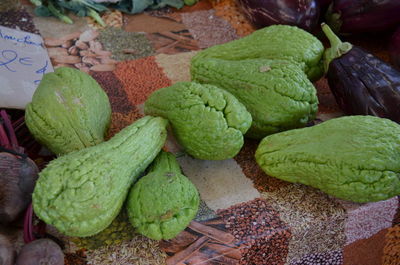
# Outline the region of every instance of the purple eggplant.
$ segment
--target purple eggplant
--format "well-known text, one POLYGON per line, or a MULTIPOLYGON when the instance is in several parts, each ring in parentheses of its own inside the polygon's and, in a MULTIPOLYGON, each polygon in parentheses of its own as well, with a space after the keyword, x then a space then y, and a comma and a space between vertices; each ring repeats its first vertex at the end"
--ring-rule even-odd
POLYGON ((342 34, 348 34, 370 32, 376 32, 390 30, 394 27, 400 24, 400 0, 334 0, 329 9, 326 15, 326 21, 333 31, 342 34))
POLYGON ((399 70, 400 68, 400 27, 399 27, 396 32, 392 35, 389 46, 389 52, 391 61, 399 70))
POLYGON ((329 86, 339 106, 346 114, 353 115, 371 115, 390 119, 400 124, 400 72, 388 64, 364 50, 347 42, 342 42, 333 32, 328 25, 322 24, 322 30, 330 41, 331 47, 325 50, 324 57, 324 64, 329 86))
POLYGON ((320 12, 319 6, 317 0, 237 0, 238 4, 247 18, 258 28, 276 24, 283 24, 297 26, 311 32, 317 26, 319 18, 320 12))
POLYGON ((317 0, 317 1, 319 4, 321 8, 321 10, 323 9, 327 9, 329 6, 333 1, 334 0, 317 0))

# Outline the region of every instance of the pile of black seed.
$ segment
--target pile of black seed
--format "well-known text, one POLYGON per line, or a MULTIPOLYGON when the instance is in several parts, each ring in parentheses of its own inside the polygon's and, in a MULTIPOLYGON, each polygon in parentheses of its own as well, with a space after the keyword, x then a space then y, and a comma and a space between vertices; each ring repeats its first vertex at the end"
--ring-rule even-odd
POLYGON ((323 253, 317 253, 309 254, 304 256, 299 260, 293 261, 289 264, 292 265, 342 265, 343 261, 343 256, 342 251, 337 250, 339 251, 335 251, 323 253))
POLYGON ((39 32, 34 25, 32 16, 23 8, 18 8, 20 9, 1 12, 0 13, 0 25, 6 27, 24 31, 32 33, 39 34, 39 32))

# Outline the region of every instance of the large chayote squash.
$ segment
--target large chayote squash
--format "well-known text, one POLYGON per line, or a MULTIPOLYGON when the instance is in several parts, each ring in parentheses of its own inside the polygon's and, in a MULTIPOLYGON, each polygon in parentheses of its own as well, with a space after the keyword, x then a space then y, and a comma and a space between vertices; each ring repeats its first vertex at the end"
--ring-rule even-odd
POLYGON ((187 177, 182 174, 178 163, 174 155, 170 153, 161 151, 153 163, 147 175, 143 177, 132 187, 127 200, 127 209, 130 221, 135 228, 136 226, 138 232, 152 239, 159 240, 173 238, 186 228, 197 213, 200 201, 199 193, 193 183, 187 177))
POLYGON ((192 60, 193 64, 192 69, 198 67, 194 62, 206 58, 213 58, 232 61, 238 61, 248 59, 283 59, 305 64, 304 70, 311 81, 318 80, 323 74, 323 70, 322 59, 324 48, 321 42, 311 34, 306 31, 294 26, 284 25, 272 25, 267 27, 260 29, 245 37, 223 44, 214 46, 206 49, 198 53, 192 60))
POLYGON ((192 72, 193 79, 201 83, 213 84, 224 89, 234 95, 247 109, 251 114, 253 121, 250 129, 245 136, 260 139, 267 135, 278 132, 294 128, 304 127, 308 122, 314 119, 318 108, 318 100, 315 87, 307 78, 301 68, 305 64, 299 65, 285 60, 251 59, 239 61, 230 61, 210 58, 194 61, 192 72))
POLYGON ((233 95, 226 91, 217 87, 210 85, 203 85, 192 82, 179 82, 171 86, 159 89, 150 95, 150 97, 146 100, 144 110, 147 115, 160 116, 169 120, 175 137, 179 143, 183 146, 187 153, 198 159, 215 160, 221 160, 231 158, 239 152, 244 142, 243 135, 249 129, 252 119, 250 114, 246 109, 233 95))
POLYGON ((103 143, 64 155, 50 162, 40 174, 33 193, 33 208, 38 217, 47 223, 53 225, 61 232, 70 236, 91 236, 106 228, 118 214, 127 195, 130 187, 140 173, 142 173, 158 154, 166 139, 167 133, 166 129, 167 121, 159 117, 145 116, 122 130, 111 139, 103 143))
POLYGON ((312 127, 288 131, 268 136, 263 139, 258 148, 255 155, 257 163, 268 175, 292 182, 300 183, 317 188, 335 197, 356 202, 366 202, 384 200, 400 194, 400 126, 390 120, 371 116, 350 116, 333 119, 312 127))
POLYGON ((57 155, 61 155, 87 147, 92 146, 104 141, 104 137, 110 124, 111 114, 111 106, 107 95, 95 80, 88 74, 73 68, 67 67, 59 67, 54 72, 45 74, 34 94, 31 102, 27 106, 25 116, 27 126, 34 137, 41 143, 46 146, 57 155))

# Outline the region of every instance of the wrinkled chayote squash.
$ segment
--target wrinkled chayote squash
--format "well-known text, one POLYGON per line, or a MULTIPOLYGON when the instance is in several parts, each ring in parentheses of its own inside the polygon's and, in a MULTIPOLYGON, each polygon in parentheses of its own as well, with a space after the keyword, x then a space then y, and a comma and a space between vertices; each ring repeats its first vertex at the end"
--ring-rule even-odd
POLYGON ((130 187, 140 173, 142 173, 158 154, 165 142, 167 133, 166 129, 167 123, 165 119, 158 117, 145 116, 122 130, 109 140, 100 144, 67 154, 51 161, 45 169, 39 173, 39 178, 33 193, 33 205, 34 211, 38 217, 47 223, 52 225, 65 235, 82 237, 94 235, 108 227, 118 214, 127 195, 130 187))
POLYGON ((314 81, 319 79, 323 74, 322 58, 324 50, 323 44, 315 37, 311 34, 304 30, 294 26, 284 25, 273 25, 260 29, 245 37, 219 45, 208 48, 200 52, 193 57, 192 62, 192 70, 196 70, 198 66, 195 62, 205 58, 213 58, 231 61, 239 61, 249 59, 283 59, 305 64, 304 70, 310 80, 314 81))
POLYGON ((219 59, 208 58, 195 61, 192 73, 193 79, 201 83, 212 84, 224 89, 234 95, 247 109, 251 114, 253 121, 251 127, 246 136, 252 138, 260 139, 270 134, 290 129, 303 127, 310 121, 314 119, 318 108, 318 100, 315 88, 301 69, 301 66, 285 60, 253 59, 238 61, 228 61, 219 59))
POLYGON ((384 200, 400 194, 400 125, 387 119, 370 116, 348 116, 329 120, 315 126, 283 132, 265 137, 261 142, 255 154, 256 160, 262 169, 269 175, 286 181, 305 184, 319 189, 330 195, 343 199, 361 203, 375 201, 384 200))
POLYGON ((196 158, 208 160, 221 160, 231 158, 239 152, 244 142, 243 135, 249 129, 252 119, 250 114, 246 109, 233 95, 226 91, 217 87, 210 85, 203 85, 192 82, 179 82, 169 87, 162 88, 152 93, 145 103, 144 110, 147 115, 160 116, 169 120, 175 136, 177 140, 184 148, 186 152, 196 158))
POLYGON ((127 209, 130 221, 140 234, 156 240, 167 239, 173 238, 186 228, 196 215, 199 206, 200 200, 198 192, 195 186, 187 177, 182 174, 178 163, 174 155, 167 152, 161 151, 153 163, 147 175, 141 178, 132 188, 128 196, 127 203, 127 209))
POLYGON ((27 126, 34 137, 41 143, 46 146, 57 155, 61 155, 103 142, 109 126, 111 117, 111 106, 107 95, 95 80, 91 76, 84 72, 68 67, 59 67, 54 72, 45 74, 26 109, 25 116, 27 126))

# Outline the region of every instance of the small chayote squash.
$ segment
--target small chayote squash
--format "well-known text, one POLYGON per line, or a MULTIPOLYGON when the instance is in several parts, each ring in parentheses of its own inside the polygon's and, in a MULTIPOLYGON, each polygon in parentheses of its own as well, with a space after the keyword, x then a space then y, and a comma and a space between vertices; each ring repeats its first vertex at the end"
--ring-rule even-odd
MULTIPOLYGON (((200 52, 192 58, 192 63, 205 58, 213 58, 231 61, 239 61, 249 59, 283 59, 305 64, 304 70, 310 80, 314 81, 319 79, 323 74, 323 69, 322 58, 324 50, 323 44, 315 37, 306 31, 294 26, 284 25, 273 25, 260 29, 245 37, 219 45, 208 48, 200 52)), ((191 69, 198 67, 195 63, 191 69)))
POLYGON ((106 228, 119 213, 131 185, 135 180, 155 158, 164 144, 167 133, 166 128, 168 121, 160 117, 145 116, 122 130, 109 140, 100 144, 67 154, 51 161, 45 169, 39 173, 39 179, 36 184, 33 194, 33 205, 34 211, 38 217, 47 223, 52 225, 65 235, 82 237, 94 235, 106 228))
POLYGON ((251 114, 253 121, 250 130, 247 132, 246 137, 260 139, 270 134, 295 128, 303 127, 310 121, 314 119, 318 108, 318 100, 316 90, 302 70, 303 63, 299 65, 289 61, 283 60, 255 59, 251 59, 239 61, 230 61, 210 58, 194 61, 192 72, 193 79, 201 83, 212 84, 224 89, 232 94, 242 103, 251 114))
POLYGON ((174 155, 170 153, 161 151, 153 163, 147 175, 141 178, 132 188, 128 196, 127 203, 127 209, 130 221, 140 234, 155 240, 168 239, 173 238, 188 226, 197 213, 200 201, 199 193, 193 183, 187 177, 183 175, 174 155))
POLYGON ((183 147, 187 153, 198 159, 213 160, 221 160, 231 158, 239 152, 244 142, 243 136, 250 127, 252 119, 250 114, 246 109, 233 95, 226 91, 217 87, 210 85, 203 85, 192 82, 179 82, 169 87, 164 87, 152 93, 145 103, 144 110, 147 115, 160 116, 169 120, 174 134, 177 140, 183 147))
POLYGON ((387 199, 400 194, 400 126, 390 120, 371 116, 347 116, 326 121, 316 126, 279 133, 265 137, 261 142, 255 154, 256 160, 260 166, 268 175, 291 182, 304 184, 320 189, 328 194, 341 199, 362 203, 387 199))
POLYGON ((111 106, 107 95, 95 80, 91 76, 84 72, 68 67, 59 67, 54 72, 45 74, 34 94, 31 101, 27 106, 25 114, 26 123, 29 130, 36 139, 57 155, 61 155, 103 142, 109 126, 111 117, 111 106))

